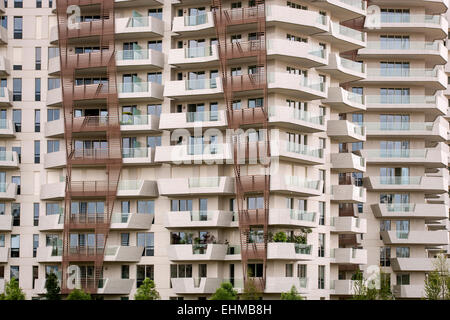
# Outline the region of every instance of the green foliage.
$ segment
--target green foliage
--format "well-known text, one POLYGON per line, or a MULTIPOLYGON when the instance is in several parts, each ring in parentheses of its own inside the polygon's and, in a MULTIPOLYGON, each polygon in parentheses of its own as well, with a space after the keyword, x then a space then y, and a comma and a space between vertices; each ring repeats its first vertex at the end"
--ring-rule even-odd
POLYGON ((92 298, 90 294, 89 293, 85 293, 82 289, 75 289, 70 292, 71 293, 67 296, 66 300, 92 300, 92 298))
POLYGON ((248 279, 245 283, 243 292, 241 296, 241 300, 259 300, 263 297, 262 296, 257 287, 255 284, 255 280, 253 279, 248 279))
POLYGON ((13 277, 5 285, 5 291, 3 295, 3 299, 0 298, 0 300, 25 300, 25 295, 19 285, 18 281, 13 277))
POLYGON ((273 237, 273 241, 276 242, 287 242, 287 236, 285 232, 281 231, 277 232, 273 237))
POLYGON ((145 278, 141 286, 138 288, 136 293, 134 297, 135 300, 159 300, 160 296, 157 290, 156 290, 154 281, 149 279, 150 278, 145 278))
POLYGON ((450 280, 449 267, 446 255, 441 253, 437 255, 436 259, 433 262, 434 266, 434 270, 428 274, 425 280, 425 287, 424 285, 426 299, 431 300, 450 300, 450 280))
POLYGON ((292 286, 290 290, 291 291, 281 293, 281 300, 303 300, 303 298, 297 291, 295 287, 296 286, 292 286))
POLYGON ((46 292, 45 296, 47 300, 61 300, 60 289, 57 276, 54 272, 51 272, 47 277, 45 284, 46 292))
POLYGON ((360 270, 356 270, 358 271, 351 278, 355 281, 353 288, 354 292, 352 300, 392 300, 395 298, 392 294, 390 286, 389 275, 382 272, 380 272, 378 276, 380 280, 380 289, 376 288, 374 280, 373 280, 368 284, 360 270))
POLYGON ((220 288, 217 289, 215 293, 211 296, 210 300, 237 300, 237 291, 233 288, 232 284, 228 282, 223 282, 225 283, 222 283, 220 288))

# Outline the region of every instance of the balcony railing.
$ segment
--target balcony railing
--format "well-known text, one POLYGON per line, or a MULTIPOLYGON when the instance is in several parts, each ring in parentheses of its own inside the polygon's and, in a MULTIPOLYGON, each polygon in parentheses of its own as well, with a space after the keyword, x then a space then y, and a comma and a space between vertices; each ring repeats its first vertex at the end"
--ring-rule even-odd
POLYGON ((431 15, 417 14, 419 15, 404 14, 398 13, 400 14, 392 13, 387 14, 385 13, 381 13, 381 23, 423 23, 436 24, 440 24, 441 20, 442 17, 438 15, 431 15))
POLYGON ((220 177, 201 177, 197 178, 189 178, 188 180, 188 184, 189 188, 201 188, 214 187, 218 187, 220 183, 220 177))
POLYGON ((342 66, 345 68, 352 70, 356 72, 363 73, 365 72, 365 65, 362 63, 340 57, 340 61, 342 66))
POLYGON ((311 253, 312 245, 302 244, 295 243, 295 253, 297 254, 301 254, 310 255, 311 253))
POLYGON ((409 237, 409 231, 407 230, 398 230, 397 229, 396 234, 397 239, 408 239, 409 237))
POLYGON ((397 131, 432 131, 434 123, 432 122, 367 122, 363 124, 367 130, 376 130, 397 131))
POLYGON ((323 158, 324 149, 313 149, 306 145, 304 145, 297 143, 286 141, 286 151, 289 152, 297 153, 303 155, 320 158, 323 158))
POLYGON ((394 40, 390 41, 389 39, 386 41, 368 41, 366 48, 369 49, 393 50, 438 50, 440 42, 411 41, 406 41, 402 40, 396 41, 394 40))
POLYGON ((414 96, 406 95, 366 95, 365 97, 367 105, 374 104, 429 104, 433 105, 437 103, 437 98, 434 96, 422 96, 412 95, 414 96))
POLYGON ((135 82, 133 83, 118 83, 119 93, 137 93, 148 92, 149 88, 149 82, 135 82))
POLYGON ((286 184, 290 186, 294 186, 304 188, 313 189, 318 190, 320 185, 320 181, 316 181, 306 180, 304 178, 296 176, 287 176, 285 177, 286 181, 286 184))
POLYGON ((350 28, 349 28, 338 23, 332 23, 333 25, 334 30, 337 30, 339 34, 353 39, 359 41, 365 41, 365 35, 364 33, 354 29, 350 28))
POLYGON ((367 152, 368 158, 426 158, 428 150, 424 149, 402 149, 396 150, 382 149, 380 150, 365 150, 366 154, 367 152))
POLYGON ((400 77, 409 78, 416 77, 420 78, 429 77, 438 77, 438 69, 428 69, 422 68, 424 69, 401 68, 369 68, 368 71, 368 76, 391 77, 400 77))
POLYGON ((140 27, 145 27, 149 26, 149 19, 151 19, 147 16, 148 17, 130 17, 128 21, 126 26, 127 28, 140 27))
POLYGON ((192 58, 209 57, 213 55, 213 51, 212 46, 206 46, 204 47, 197 47, 185 48, 185 58, 192 58))
POLYGON ((205 24, 208 22, 208 17, 207 13, 202 14, 189 16, 185 16, 184 19, 184 25, 187 26, 196 26, 200 25, 205 24))
POLYGON ((149 51, 148 49, 144 50, 140 49, 137 49, 133 50, 121 50, 116 52, 116 60, 120 61, 125 60, 144 60, 149 58, 149 51))
POLYGON ((420 185, 421 183, 422 177, 420 176, 380 176, 379 178, 380 184, 395 185, 420 185))
POLYGON ((414 212, 415 210, 415 204, 413 203, 388 203, 390 204, 386 204, 387 211, 390 212, 414 212))
POLYGON ((231 255, 240 254, 241 252, 241 246, 239 245, 229 245, 227 249, 227 255, 231 255))
POLYGON ((139 190, 141 187, 143 183, 143 180, 120 180, 118 184, 118 190, 139 190))
MULTIPOLYGON (((287 107, 283 107, 282 113, 283 112, 289 112, 290 116, 294 119, 303 121, 315 124, 322 125, 324 124, 324 117, 322 116, 315 115, 315 114, 308 111, 305 111, 294 108, 287 107)), ((273 106, 269 108, 269 116, 271 117, 275 117, 279 111, 276 107, 273 106)))
POLYGON ((131 115, 123 114, 120 122, 122 126, 123 125, 144 125, 149 124, 149 116, 151 115, 131 115))
POLYGON ((219 121, 219 111, 198 111, 196 112, 187 112, 186 115, 186 121, 189 122, 198 122, 215 121, 219 121))
POLYGON ((290 218, 294 220, 305 221, 315 222, 316 213, 314 212, 309 212, 301 210, 290 210, 290 218))
POLYGON ((338 0, 341 2, 350 6, 360 9, 365 9, 364 2, 365 1, 359 0, 338 0))
POLYGON ((193 79, 187 80, 185 81, 186 89, 187 90, 194 90, 209 89, 213 89, 217 88, 217 82, 216 78, 212 78, 214 79, 193 79))
POLYGON ((148 149, 149 148, 123 148, 122 151, 122 157, 125 158, 146 158, 149 156, 148 149))
POLYGON ((14 152, 10 151, 0 151, 0 161, 13 161, 14 157, 14 152))

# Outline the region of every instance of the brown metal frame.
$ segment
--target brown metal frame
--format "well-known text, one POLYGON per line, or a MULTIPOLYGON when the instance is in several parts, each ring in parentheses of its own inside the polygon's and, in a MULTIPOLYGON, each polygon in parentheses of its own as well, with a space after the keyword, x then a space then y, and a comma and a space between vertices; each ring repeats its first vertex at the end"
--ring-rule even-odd
POLYGON ((121 140, 116 72, 115 49, 114 0, 56 0, 56 6, 58 25, 62 92, 64 117, 67 166, 64 219, 61 293, 66 293, 70 291, 67 286, 67 269, 70 264, 86 263, 94 266, 94 279, 82 279, 82 286, 85 291, 92 293, 97 293, 98 283, 102 279, 104 256, 122 165, 121 140), (74 147, 74 137, 80 134, 89 132, 104 132, 108 143, 108 151, 101 150, 97 155, 76 153, 74 147), (72 5, 81 6, 99 6, 102 19, 97 21, 79 23, 79 29, 69 29, 67 8, 72 5), (92 198, 105 199, 105 212, 96 216, 74 217, 71 213, 71 203, 73 199, 83 199, 92 198), (76 165, 84 165, 88 166, 93 164, 106 167, 107 181, 72 181, 72 168, 76 165), (106 70, 108 80, 108 84, 98 84, 79 86, 75 86, 75 79, 77 70, 95 68, 95 70, 106 70), (106 105, 108 112, 108 117, 92 117, 74 118, 74 107, 88 101, 106 105), (69 52, 69 46, 76 38, 99 39, 100 52, 85 54, 75 54, 69 52), (75 250, 70 248, 70 233, 83 230, 95 233, 96 241, 95 247, 79 247, 75 250))
POLYGON ((234 153, 234 164, 236 195, 236 199, 239 215, 239 224, 243 273, 245 287, 251 279, 258 290, 264 293, 266 276, 267 258, 268 224, 270 185, 270 177, 268 173, 270 162, 265 161, 270 158, 270 149, 268 123, 268 97, 267 74, 266 27, 265 0, 256 0, 256 6, 229 10, 223 9, 221 0, 212 0, 212 9, 218 41, 218 47, 221 69, 221 74, 227 111, 228 127, 234 130, 238 129, 242 126, 255 127, 262 127, 266 135, 265 139, 266 143, 259 144, 253 149, 259 151, 258 158, 265 158, 264 165, 266 174, 257 176, 241 175, 241 150, 243 145, 245 150, 243 159, 248 160, 250 147, 247 141, 239 141, 246 135, 234 135, 232 140, 234 153), (264 99, 264 104, 261 108, 233 110, 232 105, 234 98, 243 92, 247 93, 254 92, 261 92, 264 99), (247 24, 249 28, 254 27, 259 39, 254 41, 232 43, 228 37, 228 28, 247 24), (256 59, 258 70, 257 74, 250 74, 232 77, 228 66, 242 58, 249 59, 256 59), (250 193, 264 195, 264 208, 256 210, 247 210, 244 204, 245 196, 250 193), (248 279, 247 266, 249 260, 263 261, 263 277, 248 279), (250 229, 254 226, 264 227, 264 243, 250 243, 250 229))

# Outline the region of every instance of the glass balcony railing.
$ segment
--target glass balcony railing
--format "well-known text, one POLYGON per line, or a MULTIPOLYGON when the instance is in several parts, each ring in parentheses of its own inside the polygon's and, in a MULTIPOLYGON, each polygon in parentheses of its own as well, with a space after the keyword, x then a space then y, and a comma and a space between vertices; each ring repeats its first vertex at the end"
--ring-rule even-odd
POLYGON ((149 88, 149 82, 137 82, 131 83, 120 83, 118 87, 119 87, 119 92, 122 93, 137 93, 148 92, 149 88))
POLYGON ((366 48, 371 49, 377 50, 375 49, 386 50, 439 50, 439 42, 412 41, 401 39, 397 40, 393 39, 386 39, 388 40, 374 41, 368 41, 366 48))
POLYGON ((421 183, 422 177, 420 176, 380 176, 379 179, 380 184, 391 185, 420 185, 421 183))
POLYGON ((437 102, 437 98, 434 96, 421 96, 413 95, 415 96, 405 95, 365 95, 366 105, 375 104, 426 104, 435 105, 437 102))
POLYGON ((319 190, 320 181, 316 181, 306 180, 304 178, 295 176, 286 176, 285 179, 286 184, 289 186, 299 187, 303 188, 319 190))
POLYGON ((111 223, 126 223, 128 222, 131 215, 130 213, 113 213, 111 217, 111 223))
POLYGON ((338 0, 341 2, 350 6, 354 7, 358 9, 365 9, 364 2, 365 1, 359 0, 338 0))
POLYGON ((185 58, 192 58, 209 57, 213 55, 213 50, 211 46, 206 46, 204 47, 197 47, 185 48, 185 58))
POLYGON ((363 73, 365 72, 365 65, 362 63, 354 61, 347 59, 341 57, 340 59, 342 67, 349 69, 356 72, 363 73))
POLYGON ((190 155, 209 155, 222 154, 223 152, 223 145, 214 143, 212 144, 203 144, 197 143, 199 144, 190 144, 186 145, 187 149, 187 154, 190 155))
POLYGON ((309 212, 301 210, 290 210, 290 218, 293 220, 306 221, 313 222, 315 221, 316 213, 312 212, 309 212))
POLYGON ((149 17, 130 17, 127 23, 126 27, 129 28, 140 27, 144 27, 149 26, 149 17))
POLYGON ((185 16, 184 19, 184 25, 187 26, 196 26, 200 25, 205 24, 208 22, 208 17, 207 13, 203 13, 203 14, 189 16, 185 16))
POLYGON ((227 255, 231 255, 240 254, 241 252, 241 246, 239 245, 229 245, 227 249, 227 255))
POLYGON ((303 155, 308 156, 319 158, 323 158, 324 149, 313 149, 306 145, 304 145, 297 143, 286 141, 286 150, 287 152, 291 152, 303 155))
POLYGON ((381 150, 366 150, 367 156, 370 158, 426 158, 428 150, 424 149, 407 149, 393 150, 383 149, 381 150))
POLYGON ((116 59, 117 61, 130 60, 144 60, 149 58, 149 50, 143 50, 138 49, 134 50, 121 50, 116 52, 116 59))
POLYGON ((365 99, 363 95, 356 93, 355 93, 348 91, 343 91, 346 92, 347 98, 348 100, 359 104, 363 104, 365 103, 365 99))
POLYGON ((149 116, 151 115, 134 115, 122 114, 121 121, 120 120, 121 125, 145 125, 149 124, 149 116))
POLYGON ((218 187, 220 184, 220 177, 200 177, 198 178, 189 178, 188 182, 189 188, 201 188, 214 187, 218 187))
POLYGON ((0 151, 0 161, 13 161, 14 157, 13 154, 15 154, 11 151, 0 151))
POLYGON ((298 254, 310 255, 311 253, 312 245, 305 244, 301 244, 295 243, 295 253, 298 254))
POLYGON ((192 90, 211 89, 216 89, 217 87, 217 78, 213 78, 211 79, 194 79, 186 80, 185 82, 186 86, 186 90, 192 90))
POLYGON ((53 257, 62 256, 63 252, 63 247, 61 246, 52 246, 51 252, 51 256, 53 257))
POLYGON ((432 131, 434 123, 430 122, 365 122, 364 125, 366 129, 370 131, 374 130, 387 131, 432 131))
POLYGON ((0 97, 5 98, 3 97, 7 97, 7 95, 8 89, 5 87, 0 87, 0 97))
POLYGON ((419 69, 397 68, 371 68, 367 71, 368 76, 389 77, 417 78, 434 77, 438 77, 438 69, 419 69))
POLYGON ((381 12, 381 23, 421 23, 436 24, 440 24, 441 20, 441 16, 437 15, 426 15, 422 14, 414 15, 402 13, 387 13, 381 12))
POLYGON ((326 56, 326 50, 320 47, 315 47, 317 48, 311 48, 311 51, 308 52, 308 54, 318 57, 323 58, 323 60, 326 56))
POLYGON ((323 125, 324 123, 324 118, 323 116, 319 116, 315 114, 308 111, 300 110, 296 108, 286 107, 282 107, 278 108, 274 106, 270 106, 272 107, 269 107, 269 117, 275 117, 280 114, 284 114, 288 113, 288 115, 292 118, 296 120, 299 120, 307 122, 314 124, 323 125))
POLYGON ((397 239, 408 239, 409 237, 409 230, 396 230, 396 235, 397 239))
POLYGON ((338 23, 332 23, 333 25, 333 29, 339 33, 340 35, 351 38, 358 41, 365 41, 365 35, 364 33, 354 29, 341 25, 338 23))
POLYGON ((272 83, 276 82, 277 77, 284 78, 288 78, 290 77, 292 82, 296 82, 299 86, 308 88, 312 90, 323 92, 325 91, 325 83, 321 82, 317 83, 310 83, 310 80, 306 77, 301 75, 295 74, 276 72, 272 72, 268 74, 268 83, 272 83))
POLYGON ((141 186, 142 188, 143 181, 141 180, 120 180, 118 184, 118 190, 140 190, 141 186))
POLYGON ((119 246, 109 246, 105 248, 105 256, 112 256, 116 255, 119 248, 119 246))
POLYGON ((192 246, 193 254, 206 254, 208 244, 193 244, 192 246))
POLYGON ((149 156, 148 149, 149 148, 123 148, 122 150, 122 154, 123 158, 146 158, 149 156))
POLYGON ((356 123, 352 123, 353 125, 353 130, 354 134, 360 135, 364 135, 365 133, 365 126, 362 126, 356 123))
POLYGON ((187 112, 186 115, 186 121, 189 122, 198 122, 215 121, 219 121, 219 111, 198 111, 196 112, 187 112))
POLYGON ((197 221, 211 221, 213 218, 214 214, 213 212, 203 211, 191 211, 190 214, 190 219, 192 222, 197 221))
POLYGON ((7 119, 0 119, 0 129, 9 129, 9 120, 7 119))
POLYGON ((390 203, 386 204, 387 211, 392 212, 414 212, 415 208, 415 204, 413 203, 390 203))

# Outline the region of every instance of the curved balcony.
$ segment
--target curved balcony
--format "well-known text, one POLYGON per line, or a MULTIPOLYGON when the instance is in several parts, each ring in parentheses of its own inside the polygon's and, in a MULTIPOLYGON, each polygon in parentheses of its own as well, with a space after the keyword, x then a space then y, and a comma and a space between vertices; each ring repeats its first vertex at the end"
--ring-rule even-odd
POLYGON ((198 47, 186 48, 172 49, 169 51, 168 64, 178 67, 187 66, 195 64, 201 64, 202 67, 208 67, 218 65, 219 59, 218 48, 216 44, 212 46, 198 47))
POLYGON ((324 117, 314 113, 293 108, 285 106, 270 106, 269 109, 269 123, 285 128, 297 130, 308 133, 324 132, 326 129, 324 117))
POLYGON ((41 216, 39 217, 39 221, 38 230, 42 232, 43 231, 62 231, 64 228, 64 215, 61 211, 61 214, 56 214, 41 216))
POLYGON ((17 185, 14 183, 0 183, 0 200, 11 201, 16 199, 17 191, 17 185))
POLYGON ((353 185, 333 185, 332 190, 331 201, 339 203, 362 203, 366 202, 366 189, 364 188, 353 185))
POLYGON ((61 87, 53 89, 47 91, 46 103, 48 107, 62 106, 62 91, 61 87))
POLYGON ((331 232, 342 234, 362 234, 367 233, 367 220, 365 219, 348 216, 341 216, 337 217, 331 217, 331 232))
POLYGON ((285 226, 292 227, 304 227, 313 228, 318 226, 318 215, 314 212, 309 212, 300 210, 286 209, 269 209, 269 225, 285 226))
MULTIPOLYGON (((427 38, 432 40, 443 39, 447 37, 448 27, 448 20, 443 16, 437 15, 415 14, 393 14, 383 15, 382 13, 380 21, 380 26, 384 32, 403 32, 424 34, 427 38)), ((365 28, 370 28, 366 19, 365 28)))
POLYGON ((4 215, 0 215, 0 231, 5 232, 11 231, 12 229, 12 216, 3 214, 4 215))
POLYGON ((325 162, 324 154, 325 150, 323 149, 314 149, 306 145, 303 145, 285 140, 271 140, 270 145, 271 157, 279 157, 280 160, 284 160, 307 164, 310 165, 315 165, 324 164, 325 162))
POLYGON ((128 197, 135 198, 144 197, 142 198, 148 197, 153 198, 158 196, 158 187, 156 181, 146 180, 121 180, 118 184, 117 193, 117 197, 128 197))
POLYGON ((147 38, 158 37, 163 36, 164 32, 164 22, 160 19, 154 17, 148 16, 141 17, 135 17, 115 18, 115 39, 128 39, 147 38))
POLYGON ((366 48, 359 49, 358 53, 358 57, 364 59, 376 59, 374 58, 384 59, 386 55, 400 59, 426 59, 427 65, 431 65, 433 66, 446 64, 448 60, 448 49, 442 42, 434 41, 436 42, 414 41, 399 43, 399 41, 389 41, 385 42, 380 40, 377 41, 368 41, 366 48))
POLYGON ((313 258, 312 250, 312 246, 313 245, 282 242, 271 242, 267 244, 267 259, 270 260, 312 260, 313 258))
POLYGON ((349 51, 358 49, 362 48, 366 46, 366 33, 345 26, 335 22, 329 22, 327 32, 314 35, 317 38, 322 39, 330 43, 332 47, 337 49, 340 51, 349 51))
POLYGON ((293 286, 295 287, 298 293, 308 293, 308 278, 288 277, 266 277, 266 281, 264 293, 276 293, 278 294, 290 291, 293 286))
POLYGON ((142 256, 145 247, 131 246, 107 246, 105 251, 104 260, 106 262, 139 262, 142 256))
POLYGON ((266 9, 266 20, 268 26, 281 26, 285 28, 292 29, 302 34, 309 35, 328 31, 329 23, 329 19, 315 12, 307 10, 299 10, 287 6, 275 5, 269 5, 266 9))
POLYGON ((225 110, 219 110, 217 111, 210 111, 179 113, 162 113, 160 116, 160 122, 159 129, 164 130, 183 128, 192 129, 197 127, 206 128, 226 128, 228 123, 227 119, 227 115, 225 110))
POLYGON ((55 120, 46 122, 45 124, 45 128, 44 130, 46 139, 47 138, 60 138, 64 137, 65 126, 63 117, 59 119, 55 120))
POLYGON ((122 157, 123 165, 128 166, 145 165, 149 165, 154 163, 155 153, 155 148, 122 148, 122 157))
POLYGON ((267 46, 267 56, 280 60, 301 65, 302 67, 309 68, 324 66, 328 64, 328 58, 327 51, 320 47, 315 47, 310 44, 302 42, 279 39, 269 39, 267 46))
POLYGON ((351 122, 347 120, 328 120, 327 123, 327 133, 330 138, 335 141, 342 142, 346 142, 348 143, 353 142, 357 142, 366 141, 366 137, 365 128, 361 126, 356 123, 351 122))
POLYGON ((335 248, 331 250, 331 263, 342 264, 350 264, 363 265, 367 264, 367 250, 363 249, 347 248, 335 248))
POLYGON ((17 152, 13 151, 0 151, 0 169, 17 169, 19 166, 18 156, 17 152))
MULTIPOLYGON (((428 11, 436 13, 445 13, 449 5, 448 0, 396 0, 399 6, 404 7, 404 6, 409 7, 419 7, 424 8, 428 13, 428 11)), ((392 4, 391 0, 374 0, 370 1, 375 5, 384 6, 388 6, 392 4)))
POLYGON ((337 18, 340 21, 345 21, 365 16, 366 14, 367 5, 365 1, 361 0, 307 0, 304 2, 310 3, 315 6, 332 12, 333 17, 337 18))
POLYGON ((366 78, 366 66, 364 63, 358 62, 340 57, 338 53, 330 53, 327 65, 321 67, 317 67, 317 69, 328 74, 332 76, 333 80, 337 80, 342 83, 350 82, 360 80, 366 78))
POLYGON ((138 70, 147 70, 160 69, 164 68, 164 54, 160 51, 149 49, 144 50, 122 50, 116 51, 116 64, 117 70, 121 71, 138 70))
POLYGON ((233 160, 232 152, 232 145, 225 143, 227 144, 207 144, 189 145, 191 144, 168 146, 160 146, 156 147, 155 162, 160 163, 171 163, 179 165, 182 164, 190 164, 213 163, 222 164, 233 160))
POLYGON ((335 172, 343 173, 354 172, 366 172, 366 159, 355 154, 351 153, 335 153, 331 155, 331 170, 335 172))
POLYGON ((41 184, 40 191, 40 199, 43 200, 60 200, 64 199, 65 193, 66 183, 64 182, 58 182, 56 183, 51 183, 41 184))
POLYGON ((441 231, 404 231, 401 230, 397 231, 381 231, 380 234, 383 240, 384 244, 389 245, 427 245, 431 246, 448 245, 449 238, 449 234, 447 230, 441 231))
POLYGON ((197 178, 185 178, 163 179, 158 179, 158 188, 161 196, 176 196, 199 195, 234 195, 234 179, 231 177, 201 177, 197 178))
POLYGON ((164 91, 164 96, 171 98, 184 100, 203 99, 210 99, 223 97, 223 93, 222 82, 221 78, 215 78, 213 79, 183 80, 173 81, 169 81, 165 84, 164 91))
POLYGON ((419 86, 431 90, 445 90, 447 87, 447 77, 444 70, 438 68, 430 69, 421 68, 411 69, 395 69, 369 68, 367 71, 367 78, 359 81, 366 85, 380 85, 387 86, 385 85, 400 86, 419 86))
POLYGON ((371 207, 373 213, 375 217, 380 218, 408 218, 415 219, 413 218, 422 219, 434 219, 438 220, 447 218, 449 210, 448 206, 444 204, 412 203, 402 203, 382 204, 372 204, 371 207))
POLYGON ((394 272, 415 272, 419 271, 424 272, 430 272, 434 270, 433 259, 423 257, 425 258, 391 258, 391 266, 394 272))
POLYGON ((47 169, 51 169, 62 168, 66 166, 67 164, 66 155, 66 151, 64 150, 65 151, 61 151, 46 153, 44 155, 44 168, 47 169))
POLYGON ((365 99, 367 110, 372 111, 390 112, 394 111, 423 112, 437 116, 440 115, 446 115, 448 107, 448 100, 444 95, 439 94, 434 96, 415 95, 411 96, 391 95, 366 95, 365 99))
POLYGON ((113 213, 112 215, 110 228, 113 230, 146 230, 150 229, 154 219, 154 214, 146 213, 113 213))
POLYGON ((448 147, 447 150, 440 148, 427 148, 425 149, 412 149, 390 150, 387 149, 383 150, 371 150, 367 149, 361 150, 361 154, 366 158, 367 163, 372 164, 381 164, 385 165, 390 164, 415 165, 423 165, 429 168, 444 168, 448 166, 448 147))
POLYGON ((324 99, 323 102, 329 105, 333 109, 341 113, 361 112, 366 110, 365 101, 365 97, 362 95, 348 91, 340 87, 328 87, 328 98, 324 99))
POLYGON ((198 228, 205 227, 222 228, 231 227, 231 223, 233 219, 233 212, 229 211, 213 210, 214 211, 209 210, 205 211, 184 211, 168 212, 165 216, 165 224, 164 224, 166 228, 198 228))
POLYGON ((152 82, 138 82, 134 83, 118 83, 118 98, 121 103, 130 102, 154 102, 163 100, 164 96, 163 97, 164 86, 158 83, 152 82))
POLYGON ((323 181, 318 181, 308 180, 302 177, 294 176, 279 176, 277 177, 272 177, 270 180, 270 191, 279 193, 286 194, 301 196, 318 196, 322 194, 323 185, 323 181))
POLYGON ((317 78, 317 83, 303 76, 294 74, 290 74, 286 72, 271 72, 268 76, 268 88, 270 93, 279 93, 284 94, 305 100, 312 100, 323 99, 327 98, 327 92, 325 83, 321 83, 317 78))
POLYGON ((448 180, 442 177, 422 176, 385 176, 377 177, 372 176, 363 178, 364 184, 369 190, 378 191, 396 191, 413 192, 436 193, 443 193, 448 191, 448 180))
POLYGON ((5 87, 0 87, 0 106, 3 107, 9 107, 11 106, 12 98, 12 94, 10 90, 9 90, 5 87))
POLYGON ((224 260, 227 253, 228 245, 224 244, 170 244, 168 250, 168 256, 169 260, 174 261, 217 261, 224 260))
POLYGON ((196 36, 212 34, 215 34, 214 24, 214 20, 212 12, 207 12, 204 14, 190 16, 174 17, 173 22, 172 28, 172 32, 178 33, 184 35, 193 34, 196 36))

